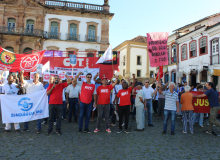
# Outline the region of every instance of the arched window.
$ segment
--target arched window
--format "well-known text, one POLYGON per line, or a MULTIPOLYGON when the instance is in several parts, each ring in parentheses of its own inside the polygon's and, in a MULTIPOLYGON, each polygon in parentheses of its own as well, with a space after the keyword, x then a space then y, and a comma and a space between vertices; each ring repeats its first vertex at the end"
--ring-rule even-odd
POLYGON ((29 32, 33 33, 34 25, 34 20, 27 20, 26 26, 27 32, 29 32))
POLYGON ((23 51, 23 53, 30 54, 31 54, 33 49, 27 47, 27 49, 26 47, 23 51))
POLYGON ((96 27, 93 25, 89 25, 88 30, 88 41, 95 42, 96 40, 96 27))
POLYGON ((73 23, 71 23, 70 26, 70 31, 69 40, 77 40, 78 39, 77 32, 77 24, 73 23))
POLYGON ((51 22, 51 28, 50 33, 51 31, 50 36, 50 38, 57 39, 58 39, 58 24, 59 26, 58 22, 51 22))
POLYGON ((11 52, 14 52, 14 48, 12 47, 6 47, 5 49, 11 52))

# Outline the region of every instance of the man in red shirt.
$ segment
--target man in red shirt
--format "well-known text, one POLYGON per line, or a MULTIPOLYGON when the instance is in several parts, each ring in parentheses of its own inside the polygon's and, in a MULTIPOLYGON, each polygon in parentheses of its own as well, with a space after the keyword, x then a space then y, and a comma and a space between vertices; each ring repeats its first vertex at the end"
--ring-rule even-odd
POLYGON ((103 77, 102 80, 102 85, 97 88, 98 102, 98 106, 97 111, 98 109, 97 125, 95 130, 94 131, 96 134, 99 131, 102 119, 102 114, 104 110, 105 115, 106 131, 109 133, 111 133, 111 131, 109 127, 109 119, 110 103, 110 97, 111 91, 117 83, 117 77, 113 84, 107 85, 108 83, 108 81, 106 77, 103 77))
MULTIPOLYGON (((117 105, 116 111, 117 110, 118 110, 119 116, 119 131, 116 133, 121 133, 122 131, 122 123, 124 113, 125 115, 125 133, 131 133, 128 130, 128 125, 130 110, 131 101, 130 100, 132 90, 134 87, 135 83, 132 83, 131 87, 128 87, 128 83, 127 82, 123 82, 122 87, 124 89, 119 90, 118 95, 117 93, 116 105, 117 103, 118 105, 118 100, 120 97, 120 101, 119 106, 117 105)), ((131 75, 133 76, 133 82, 135 82, 135 74, 131 75)))
MULTIPOLYGON (((95 84, 92 84, 91 82, 92 78, 92 74, 90 73, 89 72, 86 76, 86 82, 82 82, 81 88, 80 101, 79 110, 80 108, 79 123, 79 129, 78 134, 81 134, 82 132, 83 122, 84 112, 86 116, 84 130, 84 132, 88 133, 92 133, 91 132, 88 127, 89 127, 90 116, 92 109, 93 104, 92 97, 94 94, 94 98, 95 104, 94 102, 95 107, 97 107, 96 94, 95 84)), ((82 73, 81 71, 75 78, 74 80, 75 82, 82 73)))
POLYGON ((72 83, 71 79, 66 75, 65 75, 67 79, 67 82, 61 83, 59 83, 60 79, 58 75, 57 74, 54 78, 55 83, 50 84, 48 88, 47 89, 47 95, 50 95, 49 106, 49 126, 47 135, 50 135, 53 129, 53 122, 55 114, 56 113, 57 113, 57 117, 56 132, 58 135, 62 135, 61 128, 61 122, 63 106, 63 96, 62 98, 63 93, 63 89, 67 87, 68 85, 72 83))

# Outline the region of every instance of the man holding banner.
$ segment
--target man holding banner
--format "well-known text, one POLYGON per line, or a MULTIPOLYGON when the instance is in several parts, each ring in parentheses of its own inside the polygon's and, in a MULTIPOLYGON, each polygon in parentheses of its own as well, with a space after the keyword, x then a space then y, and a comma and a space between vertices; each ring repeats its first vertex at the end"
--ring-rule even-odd
POLYGON ((220 111, 219 101, 220 97, 218 91, 216 91, 215 87, 214 89, 214 84, 212 82, 208 82, 206 85, 207 89, 208 89, 204 94, 200 95, 194 95, 194 97, 199 98, 205 97, 207 96, 209 101, 210 109, 209 125, 208 130, 204 131, 208 134, 213 134, 217 136, 220 136, 219 134, 217 134, 213 129, 212 131, 212 126, 215 125, 219 127, 220 127, 220 122, 216 119, 219 109, 220 111))
MULTIPOLYGON (((35 73, 33 79, 35 80, 31 81, 32 80, 28 81, 26 81, 28 80, 24 81, 24 71, 21 71, 20 73, 20 77, 21 83, 23 83, 26 90, 26 94, 28 94, 43 90, 44 90, 43 84, 40 82, 39 81, 39 74, 37 73, 35 73)), ((37 134, 41 133, 41 119, 38 119, 37 122, 37 132, 36 132, 37 134)), ((28 131, 28 128, 29 122, 25 122, 24 124, 24 128, 23 131, 28 131)))
MULTIPOLYGON (((13 83, 13 76, 10 74, 8 77, 8 83, 4 85, 2 89, 2 93, 8 95, 17 95, 17 89, 15 85, 11 83, 13 83)), ((9 130, 11 129, 11 123, 6 123, 5 126, 5 131, 6 133, 10 131, 9 130)), ((14 123, 14 127, 16 131, 16 132, 20 132, 20 128, 19 123, 14 123)))

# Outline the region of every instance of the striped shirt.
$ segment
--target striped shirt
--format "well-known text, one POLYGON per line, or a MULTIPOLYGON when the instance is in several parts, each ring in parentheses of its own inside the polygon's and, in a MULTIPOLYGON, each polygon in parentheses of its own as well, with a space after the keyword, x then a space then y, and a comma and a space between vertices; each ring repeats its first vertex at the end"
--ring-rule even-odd
POLYGON ((176 106, 177 108, 176 103, 177 101, 178 103, 178 93, 174 91, 173 92, 172 94, 169 90, 167 91, 163 91, 163 95, 165 96, 165 108, 163 109, 169 110, 176 111, 176 106))

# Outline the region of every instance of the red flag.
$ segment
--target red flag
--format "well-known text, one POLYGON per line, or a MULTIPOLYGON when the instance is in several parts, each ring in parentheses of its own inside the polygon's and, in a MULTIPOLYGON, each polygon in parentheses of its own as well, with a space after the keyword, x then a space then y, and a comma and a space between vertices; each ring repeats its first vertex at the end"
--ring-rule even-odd
POLYGON ((0 68, 2 71, 5 67, 11 71, 9 72, 14 72, 18 71, 23 70, 26 72, 33 72, 36 70, 37 64, 40 64, 43 57, 45 51, 40 51, 36 53, 30 54, 15 54, 4 49, 0 47, 0 68))
POLYGON ((160 80, 163 76, 163 66, 159 66, 158 74, 157 75, 156 80, 159 81, 158 79, 159 75, 160 72, 160 80))

